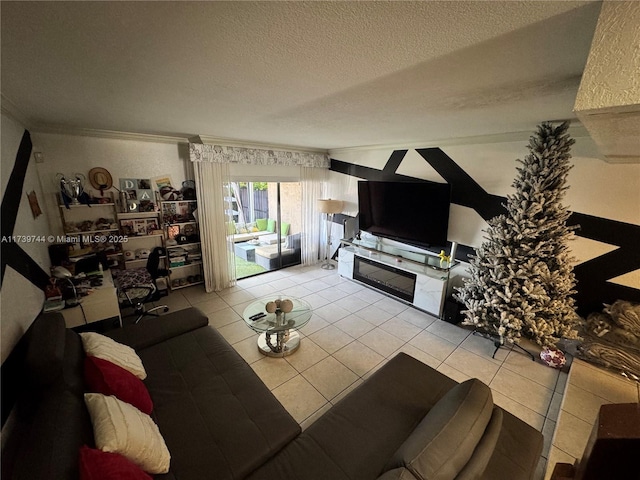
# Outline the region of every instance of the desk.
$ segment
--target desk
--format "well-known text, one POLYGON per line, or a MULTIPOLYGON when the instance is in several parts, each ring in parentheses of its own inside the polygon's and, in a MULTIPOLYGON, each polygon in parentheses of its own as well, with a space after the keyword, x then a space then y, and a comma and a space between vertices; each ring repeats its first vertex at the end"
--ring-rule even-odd
POLYGON ((113 283, 111 272, 108 270, 103 273, 103 285, 97 288, 90 294, 82 298, 82 303, 77 306, 61 310, 67 328, 71 328, 103 320, 117 316, 121 327, 122 323, 117 295, 117 291, 113 283))

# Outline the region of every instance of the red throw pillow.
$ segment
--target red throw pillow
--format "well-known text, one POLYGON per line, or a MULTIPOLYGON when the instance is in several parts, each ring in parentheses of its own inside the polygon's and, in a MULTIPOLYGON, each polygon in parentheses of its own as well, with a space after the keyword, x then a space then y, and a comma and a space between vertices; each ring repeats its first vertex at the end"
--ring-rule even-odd
POLYGON ((147 415, 151 414, 153 405, 147 389, 143 382, 133 374, 119 366, 100 358, 90 356, 86 356, 84 363, 84 375, 85 381, 88 391, 95 393, 100 393, 106 395, 112 395, 121 400, 134 406, 147 415))
POLYGON ((93 449, 85 445, 80 448, 79 457, 80 480, 153 480, 151 476, 143 471, 136 465, 120 454, 105 452, 97 449, 93 449))

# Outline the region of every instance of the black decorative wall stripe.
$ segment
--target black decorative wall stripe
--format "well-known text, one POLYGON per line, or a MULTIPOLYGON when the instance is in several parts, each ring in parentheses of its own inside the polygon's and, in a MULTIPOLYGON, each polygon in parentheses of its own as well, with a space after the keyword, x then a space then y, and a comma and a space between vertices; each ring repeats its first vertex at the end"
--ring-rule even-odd
MULTIPOLYGON (((1 203, 1 233, 3 240, 1 247, 1 267, 0 288, 4 282, 6 267, 10 266, 21 275, 43 290, 48 283, 49 276, 18 244, 7 240, 13 236, 19 208, 22 197, 24 182, 31 154, 32 144, 29 132, 25 130, 17 153, 15 162, 1 203)), ((17 232, 21 235, 25 232, 17 232)))
MULTIPOLYGON (((590 312, 602 310, 603 303, 611 303, 620 298, 640 303, 640 290, 616 284, 608 281, 618 276, 640 269, 640 226, 593 216, 573 211, 567 223, 578 226, 577 235, 619 247, 613 251, 577 265, 574 271, 577 279, 576 298, 579 314, 584 315, 590 312)), ((439 148, 415 149, 433 169, 452 187, 452 203, 474 209, 485 221, 505 212, 506 198, 488 193, 467 173, 439 148)), ((372 181, 427 181, 396 173, 408 150, 396 150, 392 154, 382 170, 372 168, 332 159, 330 169, 336 172, 372 181)), ((466 260, 468 254, 474 251, 473 247, 460 244, 456 258, 466 260)))

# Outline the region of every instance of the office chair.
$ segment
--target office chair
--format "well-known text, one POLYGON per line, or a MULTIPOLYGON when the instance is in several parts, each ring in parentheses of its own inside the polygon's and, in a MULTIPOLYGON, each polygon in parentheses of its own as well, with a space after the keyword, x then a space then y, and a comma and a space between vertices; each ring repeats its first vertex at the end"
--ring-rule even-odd
POLYGON ((146 315, 155 316, 161 316, 157 311, 162 310, 165 314, 170 308, 166 305, 156 306, 147 310, 145 306, 145 303, 159 299, 158 290, 156 283, 157 278, 168 275, 168 270, 159 268, 160 257, 166 254, 166 250, 162 247, 157 247, 152 250, 147 261, 146 267, 114 271, 114 281, 118 290, 118 298, 121 308, 132 307, 133 309, 131 316, 137 315, 136 324, 146 315))

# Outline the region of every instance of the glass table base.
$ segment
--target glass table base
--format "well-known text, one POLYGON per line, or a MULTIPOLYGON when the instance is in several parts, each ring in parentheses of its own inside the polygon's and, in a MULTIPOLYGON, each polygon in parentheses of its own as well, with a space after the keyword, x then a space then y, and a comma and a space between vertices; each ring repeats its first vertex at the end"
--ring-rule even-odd
POLYGON ((300 345, 300 336, 298 332, 290 330, 283 330, 285 331, 270 333, 267 339, 267 332, 260 334, 257 341, 258 349, 263 355, 274 357, 282 357, 287 356, 294 352, 300 345))

